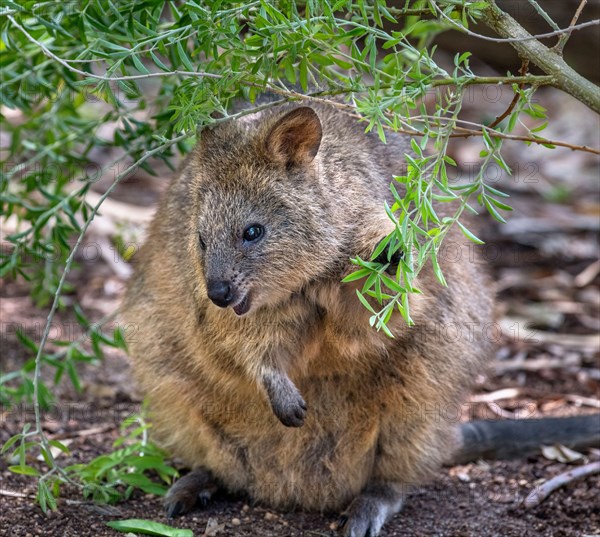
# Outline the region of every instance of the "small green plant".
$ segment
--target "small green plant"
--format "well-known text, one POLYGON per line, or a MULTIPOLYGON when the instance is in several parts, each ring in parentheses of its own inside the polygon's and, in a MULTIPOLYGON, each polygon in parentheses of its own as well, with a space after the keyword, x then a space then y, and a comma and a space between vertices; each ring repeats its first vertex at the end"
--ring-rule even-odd
MULTIPOLYGON (((14 334, 26 350, 34 357, 40 354, 39 359, 41 366, 54 371, 50 385, 40 378, 37 384, 37 400, 42 410, 48 409, 55 399, 52 388, 58 385, 66 374, 76 392, 81 393, 81 383, 79 369, 84 364, 96 365, 103 360, 105 346, 126 350, 123 328, 117 325, 108 332, 106 327, 113 316, 95 324, 88 320, 79 306, 75 305, 73 309, 79 329, 79 336, 69 340, 64 339, 51 341, 57 350, 53 352, 44 352, 39 344, 21 330, 17 329, 14 334)), ((22 367, 14 371, 0 374, 0 404, 7 405, 24 402, 33 403, 35 394, 35 387, 32 375, 36 367, 36 358, 27 359, 22 367)))
POLYGON ((137 417, 126 421, 122 428, 122 436, 113 443, 114 452, 97 457, 88 463, 71 466, 64 469, 70 476, 83 484, 83 496, 104 503, 110 503, 129 498, 134 490, 138 489, 142 492, 161 496, 165 494, 173 478, 178 475, 176 470, 165 463, 166 453, 148 440, 148 430, 150 426, 137 417), (149 476, 154 475, 159 481, 149 476))
POLYGON ((59 496, 61 484, 75 485, 82 490, 84 498, 103 503, 112 503, 129 498, 135 490, 157 495, 164 495, 173 478, 178 475, 176 470, 165 462, 166 453, 148 440, 149 425, 139 416, 127 418, 121 427, 121 435, 114 443, 112 452, 97 457, 86 463, 73 465, 62 468, 58 467, 52 454, 52 448, 69 455, 69 447, 57 440, 47 440, 47 447, 27 440, 27 429, 21 434, 13 436, 3 446, 2 453, 7 455, 8 459, 19 463, 8 467, 11 472, 39 477, 37 498, 43 511, 57 508, 56 500, 59 496), (37 447, 40 452, 46 465, 51 468, 49 472, 43 473, 27 463, 27 454, 37 447))

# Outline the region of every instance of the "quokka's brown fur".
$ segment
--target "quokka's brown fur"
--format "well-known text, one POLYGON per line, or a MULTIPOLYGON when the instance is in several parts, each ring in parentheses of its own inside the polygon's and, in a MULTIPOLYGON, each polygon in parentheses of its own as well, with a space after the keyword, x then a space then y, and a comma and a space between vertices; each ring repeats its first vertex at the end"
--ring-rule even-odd
POLYGON ((366 260, 393 225, 384 211, 384 200, 391 204, 390 181, 405 170, 406 138, 390 134, 386 145, 348 115, 327 106, 302 107, 292 105, 205 130, 162 201, 136 261, 137 267, 124 304, 125 319, 137 327, 128 343, 139 385, 150 401, 154 436, 169 452, 193 468, 208 469, 220 485, 233 492, 246 492, 255 500, 274 507, 319 510, 342 510, 355 498, 386 487, 395 492, 398 510, 405 487, 425 481, 454 448, 458 409, 490 350, 480 328, 491 319, 491 287, 462 234, 452 231, 445 240, 453 245, 451 257, 439 259, 449 287, 441 287, 428 264, 416 279, 422 294, 410 294, 410 312, 416 327, 409 328, 397 312, 389 323, 394 340, 368 326, 370 314, 358 301, 355 290, 365 282, 341 283, 343 277, 357 268, 348 259, 359 256, 366 260), (237 297, 249 296, 249 311, 239 317, 231 307, 219 308, 207 297, 206 281, 212 277, 230 281, 237 297), (255 222, 264 226, 264 236, 253 246, 240 239, 245 227, 255 222), (447 342, 447 327, 463 327, 462 336, 447 342), (277 391, 282 384, 286 393, 278 410, 277 391), (307 411, 298 408, 290 398, 306 401, 307 411), (286 411, 294 422, 284 426, 286 411))

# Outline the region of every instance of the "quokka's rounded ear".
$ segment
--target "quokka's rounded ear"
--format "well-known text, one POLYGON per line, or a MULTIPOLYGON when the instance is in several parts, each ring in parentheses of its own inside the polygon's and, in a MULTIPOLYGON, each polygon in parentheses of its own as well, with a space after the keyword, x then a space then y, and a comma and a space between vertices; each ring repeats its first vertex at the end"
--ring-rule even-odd
POLYGON ((318 151, 322 137, 322 127, 318 116, 313 109, 306 107, 300 107, 284 115, 272 128, 266 138, 266 150, 273 160, 287 166, 297 166, 306 165, 313 161, 318 151))

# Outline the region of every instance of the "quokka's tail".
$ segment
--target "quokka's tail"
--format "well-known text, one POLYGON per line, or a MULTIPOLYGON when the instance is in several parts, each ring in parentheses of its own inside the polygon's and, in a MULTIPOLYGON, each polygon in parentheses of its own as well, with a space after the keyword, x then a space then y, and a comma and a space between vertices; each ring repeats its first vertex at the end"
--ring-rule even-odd
POLYGON ((452 458, 452 464, 462 464, 479 459, 512 459, 527 456, 539 452, 542 446, 560 444, 576 450, 592 447, 600 447, 600 414, 560 418, 550 418, 496 421, 492 420, 482 420, 465 423, 461 427, 461 446, 452 458))

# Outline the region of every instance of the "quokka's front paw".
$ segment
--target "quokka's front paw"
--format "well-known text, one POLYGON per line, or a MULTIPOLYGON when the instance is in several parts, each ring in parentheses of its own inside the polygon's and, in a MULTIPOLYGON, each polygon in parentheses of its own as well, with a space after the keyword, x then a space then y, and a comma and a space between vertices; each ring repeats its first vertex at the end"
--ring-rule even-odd
POLYGON ((299 427, 303 425, 307 412, 307 405, 297 388, 285 374, 279 373, 270 373, 264 377, 263 382, 273 411, 282 424, 288 427, 299 427))
POLYGON ((301 395, 298 392, 296 397, 286 397, 285 399, 277 401, 271 401, 273 411, 282 424, 288 427, 299 427, 303 425, 307 412, 307 406, 301 395))
POLYGON ((177 480, 170 488, 164 500, 164 504, 168 518, 173 518, 191 511, 198 504, 203 507, 207 505, 209 501, 218 488, 210 473, 207 470, 202 469, 193 471, 177 480))
MULTIPOLYGON (((392 275, 395 275, 401 260, 404 258, 404 252, 400 249, 396 250, 392 255, 390 259, 388 259, 388 245, 384 249, 373 261, 383 264, 387 264, 386 272, 392 275)), ((378 245, 385 239, 385 236, 378 245)))

